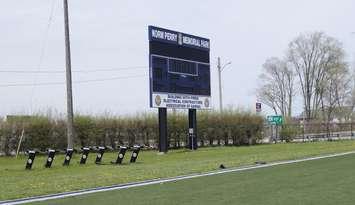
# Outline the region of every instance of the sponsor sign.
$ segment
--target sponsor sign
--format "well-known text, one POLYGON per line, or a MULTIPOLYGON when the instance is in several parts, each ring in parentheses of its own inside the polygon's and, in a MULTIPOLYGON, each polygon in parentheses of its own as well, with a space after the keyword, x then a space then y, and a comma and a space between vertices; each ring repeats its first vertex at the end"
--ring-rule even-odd
POLYGON ((157 93, 153 93, 154 104, 153 107, 169 108, 180 109, 209 109, 211 108, 210 97, 204 96, 189 95, 177 94, 157 93))

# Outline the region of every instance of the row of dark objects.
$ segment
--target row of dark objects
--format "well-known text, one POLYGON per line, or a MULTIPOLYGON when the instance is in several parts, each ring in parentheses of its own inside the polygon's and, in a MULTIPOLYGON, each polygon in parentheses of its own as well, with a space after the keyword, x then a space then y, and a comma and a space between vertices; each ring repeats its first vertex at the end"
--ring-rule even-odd
MULTIPOLYGON (((37 153, 43 154, 47 154, 47 158, 45 164, 45 168, 50 168, 52 165, 56 153, 63 153, 65 154, 65 158, 63 164, 63 166, 69 166, 73 153, 77 151, 73 149, 59 150, 48 149, 46 152, 42 152, 37 150, 31 150, 27 151, 28 157, 27 161, 26 162, 26 169, 31 169, 35 159, 37 153)), ((107 146, 104 147, 101 146, 97 147, 83 147, 80 152, 81 156, 79 164, 83 165, 86 164, 87 158, 88 160, 89 153, 93 151, 97 153, 96 155, 95 164, 99 164, 98 165, 102 164, 102 159, 104 154, 106 150, 111 150, 111 151, 115 150, 111 147, 107 146)), ((122 164, 125 155, 128 148, 123 146, 121 146, 118 151, 118 155, 116 160, 115 161, 111 161, 111 164, 122 164)), ((130 149, 132 150, 132 154, 130 159, 130 163, 135 163, 138 157, 139 152, 141 147, 139 146, 134 146, 134 147, 130 149)))

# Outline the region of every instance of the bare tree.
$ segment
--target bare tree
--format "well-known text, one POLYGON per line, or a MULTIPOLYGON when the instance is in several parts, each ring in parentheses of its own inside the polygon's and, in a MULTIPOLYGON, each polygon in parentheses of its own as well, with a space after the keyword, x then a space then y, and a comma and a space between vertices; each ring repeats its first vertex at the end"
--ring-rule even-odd
POLYGON ((266 60, 266 61, 263 65, 263 73, 259 76, 259 80, 261 83, 257 92, 258 99, 265 104, 270 107, 274 110, 275 114, 279 114, 290 117, 292 114, 292 103, 293 97, 295 93, 294 84, 294 78, 295 74, 289 67, 286 61, 285 61, 275 57, 266 60))
POLYGON ((340 42, 333 38, 328 36, 321 32, 316 32, 308 34, 302 34, 290 43, 287 55, 290 63, 298 76, 304 102, 304 106, 307 119, 316 118, 324 92, 324 85, 328 85, 326 82, 327 73, 336 65, 343 62, 344 51, 340 42))
POLYGON ((321 99, 321 108, 323 115, 323 120, 326 121, 328 137, 330 133, 329 125, 336 111, 340 112, 342 110, 346 109, 347 100, 351 94, 351 77, 349 74, 349 70, 347 65, 341 62, 337 62, 337 64, 334 64, 327 72, 324 78, 321 89, 320 93, 321 99))
POLYGON ((268 84, 261 84, 257 90, 257 96, 258 100, 265 104, 267 106, 271 108, 277 116, 278 112, 279 105, 278 104, 277 90, 275 86, 271 83, 266 83, 268 84))
POLYGON ((343 103, 345 104, 345 105, 338 109, 335 114, 339 118, 343 118, 346 122, 350 122, 350 126, 351 132, 351 134, 353 129, 352 125, 353 127, 352 121, 353 123, 353 116, 355 105, 355 74, 353 69, 352 71, 352 75, 347 75, 345 79, 347 80, 347 85, 348 91, 346 98, 343 103))
POLYGON ((354 109, 355 107, 355 75, 353 74, 350 80, 350 82, 351 90, 349 95, 346 101, 346 104, 349 108, 347 114, 348 121, 350 119, 352 121, 354 109))

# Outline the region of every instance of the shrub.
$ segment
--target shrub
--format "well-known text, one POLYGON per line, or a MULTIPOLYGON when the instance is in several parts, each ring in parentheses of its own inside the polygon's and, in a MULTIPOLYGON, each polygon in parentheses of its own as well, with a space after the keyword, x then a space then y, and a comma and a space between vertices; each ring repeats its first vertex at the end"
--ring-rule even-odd
MULTIPOLYGON (((126 145, 131 146, 135 144, 143 145, 150 147, 157 148, 159 135, 158 126, 158 118, 157 113, 141 113, 131 116, 109 116, 111 115, 99 116, 76 115, 74 119, 75 135, 75 145, 77 149, 84 146, 109 145, 113 147, 120 145, 126 145)), ((222 113, 215 111, 202 110, 197 112, 197 123, 198 141, 201 146, 224 145, 246 145, 255 144, 261 137, 261 133, 263 125, 263 118, 247 112, 234 109, 227 109, 222 113)), ((21 150, 31 149, 36 148, 42 150, 49 148, 62 149, 66 148, 67 141, 66 136, 66 124, 64 119, 54 119, 48 116, 41 115, 37 115, 32 117, 28 117, 19 121, 14 120, 0 123, 0 152, 5 152, 8 154, 15 150, 20 135, 23 128, 25 133, 21 150)), ((179 148, 186 146, 188 138, 188 120, 187 111, 168 112, 168 137, 170 148, 179 148)))
POLYGON ((282 126, 282 127, 280 131, 280 140, 285 140, 287 142, 291 142, 297 134, 298 133, 298 129, 293 126, 289 126, 286 125, 282 126))

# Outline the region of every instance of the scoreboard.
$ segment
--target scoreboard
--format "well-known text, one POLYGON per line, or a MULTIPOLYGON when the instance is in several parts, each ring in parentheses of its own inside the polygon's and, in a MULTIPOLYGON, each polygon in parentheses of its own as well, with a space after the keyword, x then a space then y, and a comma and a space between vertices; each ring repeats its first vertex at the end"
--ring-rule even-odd
POLYGON ((209 39, 153 26, 148 26, 149 38, 149 44, 150 102, 150 107, 161 108, 194 109, 211 109, 211 103, 210 67, 210 43, 209 39))

